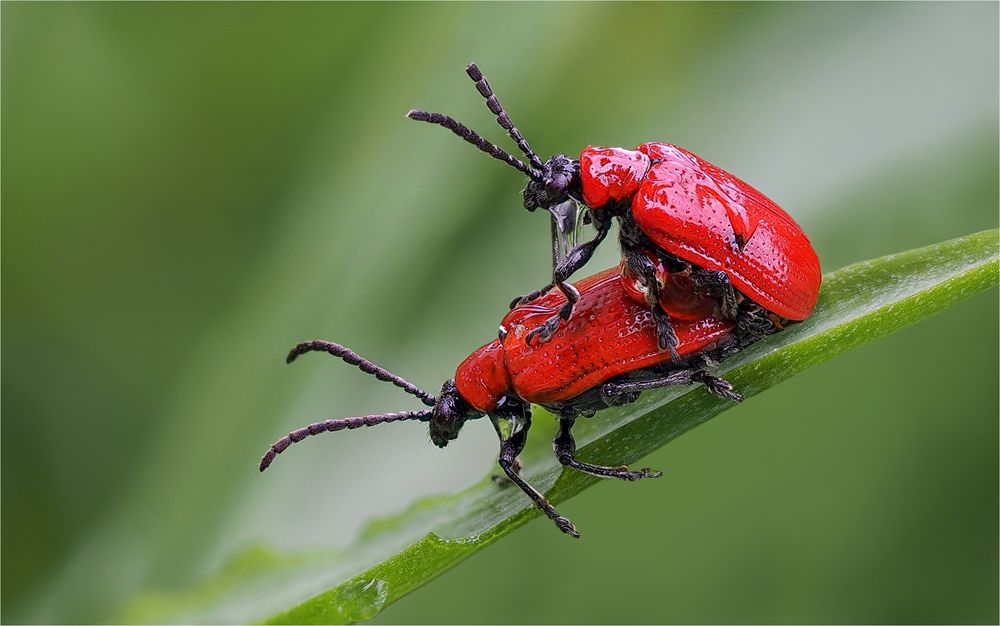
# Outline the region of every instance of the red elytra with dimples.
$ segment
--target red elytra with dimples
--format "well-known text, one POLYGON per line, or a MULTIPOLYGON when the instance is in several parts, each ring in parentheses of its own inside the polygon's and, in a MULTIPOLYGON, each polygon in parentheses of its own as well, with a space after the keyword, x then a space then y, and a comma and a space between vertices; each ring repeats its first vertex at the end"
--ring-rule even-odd
POLYGON ((466 69, 493 114, 528 159, 527 164, 476 134, 448 115, 415 110, 407 114, 412 119, 441 125, 488 154, 522 171, 530 180, 524 191, 525 209, 543 208, 553 213, 553 237, 568 213, 564 207, 569 201, 585 204, 597 229, 596 237, 557 258, 559 247, 553 246, 553 282, 544 288, 515 300, 515 304, 529 302, 556 286, 567 299, 559 311, 525 338, 549 341, 562 323, 571 318, 578 295, 566 281, 571 274, 588 262, 596 248, 608 234, 613 216, 621 220, 622 280, 631 295, 648 303, 656 319, 659 347, 677 355, 674 322, 704 311, 706 297, 716 300, 720 315, 737 322, 740 333, 757 339, 782 328, 784 321, 802 321, 814 310, 822 276, 818 259, 807 236, 793 219, 773 201, 737 177, 686 150, 670 144, 656 142, 644 143, 636 149, 587 147, 576 160, 558 153, 543 164, 511 121, 476 64, 466 69), (689 282, 693 296, 688 302, 681 292, 689 282))
MULTIPOLYGON (((485 413, 495 410, 498 398, 512 393, 529 403, 544 405, 569 401, 613 377, 662 364, 670 360, 670 356, 658 349, 650 311, 623 289, 617 268, 610 268, 574 284, 581 294, 576 314, 549 342, 539 344, 522 341, 526 334, 549 318, 566 301, 562 294, 554 292, 512 310, 503 318, 500 326, 503 338, 484 345, 457 367, 455 382, 459 392, 475 408, 485 413)), ((712 346, 733 328, 733 323, 713 317, 702 317, 677 325, 678 343, 677 351, 683 358, 712 346)))
POLYGON ((457 437, 466 421, 489 416, 500 438, 499 466, 563 532, 579 537, 573 523, 558 514, 545 498, 518 474, 515 459, 524 446, 531 423, 531 403, 543 405, 559 418, 559 432, 552 445, 560 464, 594 475, 631 481, 660 476, 659 471, 595 465, 577 459, 571 429, 578 416, 592 417, 597 410, 634 401, 642 390, 698 382, 715 395, 737 402, 743 400, 727 381, 707 374, 705 367, 743 348, 731 322, 710 316, 681 322, 676 325, 678 362, 659 349, 651 311, 625 291, 617 268, 612 268, 578 282, 575 287, 580 296, 576 316, 547 343, 527 343, 524 337, 566 303, 561 293, 553 292, 513 309, 503 318, 500 337, 477 349, 457 367, 454 379, 446 382, 436 397, 338 344, 319 340, 300 343, 289 353, 288 362, 309 351, 324 351, 419 398, 429 409, 321 421, 295 430, 272 444, 259 463, 262 472, 291 445, 312 435, 396 421, 414 420, 428 422, 431 441, 441 448, 457 437), (503 421, 509 421, 510 429, 500 428, 503 421))
POLYGON ((632 219, 656 246, 699 267, 725 272, 734 287, 771 312, 790 320, 802 320, 809 316, 816 304, 822 277, 817 256, 804 232, 792 218, 774 202, 745 182, 682 148, 670 144, 654 142, 643 144, 636 149, 587 147, 580 154, 580 178, 584 202, 597 211, 611 203, 630 203, 632 219))

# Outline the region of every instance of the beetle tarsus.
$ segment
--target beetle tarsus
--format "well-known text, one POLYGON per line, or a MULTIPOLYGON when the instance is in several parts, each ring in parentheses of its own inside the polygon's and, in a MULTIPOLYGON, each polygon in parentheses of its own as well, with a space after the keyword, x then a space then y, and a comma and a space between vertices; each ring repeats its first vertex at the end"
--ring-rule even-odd
POLYGON ((520 306, 531 302, 546 294, 555 286, 554 283, 550 283, 542 288, 525 295, 514 298, 510 304, 510 311, 520 306))
POLYGON ((722 317, 731 321, 737 320, 739 311, 736 293, 726 273, 721 271, 698 268, 691 271, 690 278, 695 289, 719 300, 722 317))
POLYGON ((661 351, 670 351, 672 361, 680 361, 680 357, 676 349, 678 343, 678 339, 676 333, 668 315, 657 305, 652 309, 652 313, 656 326, 657 338, 658 346, 661 351))
POLYGON ((577 530, 575 526, 568 518, 560 516, 556 516, 553 520, 559 529, 563 532, 577 539, 579 539, 581 535, 577 530))
POLYGON ((736 327, 734 333, 741 345, 749 345, 772 333, 776 332, 777 328, 766 312, 755 304, 739 311, 736 320, 736 327))
POLYGON ((734 390, 733 385, 724 379, 710 375, 702 370, 698 370, 692 377, 692 381, 702 383, 710 393, 725 399, 738 403, 744 401, 744 396, 734 390))
POLYGON ((525 340, 528 345, 531 345, 532 341, 537 339, 537 344, 545 343, 551 340, 555 333, 558 329, 563 319, 560 313, 551 317, 526 335, 525 340))
POLYGON ((626 465, 615 467, 602 466, 580 461, 575 457, 576 447, 571 432, 574 420, 570 418, 562 418, 560 422, 560 430, 557 436, 553 441, 553 450, 558 461, 563 465, 585 473, 604 478, 615 478, 632 482, 647 478, 658 478, 662 476, 662 472, 647 467, 636 471, 630 471, 626 465))

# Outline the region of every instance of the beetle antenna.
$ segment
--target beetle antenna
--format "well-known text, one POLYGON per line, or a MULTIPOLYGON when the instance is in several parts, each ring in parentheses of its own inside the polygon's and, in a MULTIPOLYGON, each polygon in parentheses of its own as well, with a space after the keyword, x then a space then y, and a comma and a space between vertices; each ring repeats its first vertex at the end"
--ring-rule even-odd
POLYGON ((260 461, 259 470, 262 472, 266 470, 278 455, 288 448, 292 443, 296 443, 310 436, 326 432, 334 432, 346 429, 352 429, 384 423, 416 419, 422 421, 429 421, 432 415, 432 410, 421 410, 379 414, 341 419, 331 419, 311 424, 290 432, 270 446, 260 461))
POLYGON ((428 112, 420 110, 412 110, 407 113, 408 118, 418 121, 422 121, 443 126, 466 141, 494 158, 504 162, 519 170, 533 180, 542 182, 542 175, 540 171, 530 167, 512 155, 482 137, 453 118, 445 114, 428 112))
POLYGON ((487 80, 475 63, 470 63, 466 69, 466 73, 473 80, 478 91, 486 100, 487 107, 494 114, 499 125, 506 130, 509 136, 513 139, 520 149, 528 158, 534 169, 541 170, 543 166, 541 161, 531 148, 519 130, 513 123, 495 95, 487 80))
POLYGON ((388 382, 421 400, 425 405, 432 407, 436 402, 436 397, 399 376, 392 373, 369 360, 362 357, 345 346, 333 342, 321 340, 312 340, 299 343, 290 351, 286 359, 286 363, 291 363, 299 356, 305 353, 315 351, 325 352, 339 358, 384 382, 388 382))

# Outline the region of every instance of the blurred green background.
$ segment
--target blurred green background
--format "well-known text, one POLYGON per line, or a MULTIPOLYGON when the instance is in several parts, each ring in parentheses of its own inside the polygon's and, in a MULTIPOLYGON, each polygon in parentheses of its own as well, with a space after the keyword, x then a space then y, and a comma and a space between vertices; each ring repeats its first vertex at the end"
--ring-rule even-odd
MULTIPOLYGON (((480 64, 516 122, 542 157, 595 144, 631 146, 653 139, 680 144, 748 180, 786 208, 810 234, 825 269, 998 226, 998 4, 382 4, 2 3, 2 357, 2 604, 4 621, 106 622, 139 591, 182 589, 207 577, 240 548, 259 542, 285 552, 345 546, 368 519, 400 510, 417 496, 457 490, 489 473, 495 460, 495 436, 487 423, 473 423, 447 451, 434 449, 419 423, 345 434, 304 446, 267 476, 255 471, 262 450, 287 429, 315 419, 411 407, 407 396, 321 357, 287 368, 281 358, 294 342, 311 337, 335 338, 433 391, 471 350, 491 338, 509 299, 547 281, 547 220, 519 209, 520 176, 440 130, 403 119, 412 106, 447 112, 509 148, 462 70, 471 59, 480 64)), ((648 485, 603 484, 562 505, 587 536, 570 542, 539 519, 383 612, 381 622, 996 622, 998 618, 998 303, 995 289, 914 327, 821 366, 724 414, 646 460, 666 477, 648 485)), ((588 271, 614 264, 616 249, 608 243, 588 271)))

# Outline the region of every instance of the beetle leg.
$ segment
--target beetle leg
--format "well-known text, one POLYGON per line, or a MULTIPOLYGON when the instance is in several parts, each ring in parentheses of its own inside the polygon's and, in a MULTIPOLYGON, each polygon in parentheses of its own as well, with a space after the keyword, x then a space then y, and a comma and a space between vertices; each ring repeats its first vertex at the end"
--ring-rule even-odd
POLYGON ((578 296, 575 289, 566 282, 570 276, 585 265, 592 257, 597 248, 603 241, 610 231, 612 223, 609 218, 597 224, 598 228, 595 236, 592 240, 576 246, 567 252, 566 256, 554 266, 553 281, 541 289, 515 299, 511 303, 511 309, 534 300, 543 295, 554 287, 558 287, 567 299, 567 304, 563 308, 568 308, 566 314, 562 315, 562 319, 568 319, 578 296), (570 296, 570 289, 575 295, 570 296))
POLYGON ((674 385, 697 383, 703 384, 710 393, 735 402, 740 402, 744 399, 742 395, 735 391, 731 383, 721 378, 710 375, 704 369, 683 369, 673 371, 659 378, 642 381, 626 381, 615 383, 606 383, 601 390, 602 396, 609 405, 615 405, 617 397, 627 394, 635 394, 642 391, 674 385))
POLYGON ((652 308, 652 315, 656 326, 658 345, 660 350, 669 350, 673 361, 680 361, 680 357, 676 350, 678 340, 672 324, 669 317, 658 304, 652 308))
MULTIPOLYGON (((555 286, 560 289, 567 301, 560 309, 559 314, 552 317, 568 320, 571 315, 573 307, 580 297, 579 291, 572 285, 561 280, 546 286, 539 290, 518 298, 511 302, 511 309, 534 300, 543 295, 555 286)), ((558 321, 555 326, 558 327, 558 321)))
POLYGON ((752 309, 740 311, 737 317, 737 331, 743 342, 748 345, 767 335, 772 334, 775 330, 774 322, 767 316, 766 312, 758 307, 750 308, 752 309))
POLYGON ((659 304, 660 290, 656 275, 657 269, 647 255, 629 243, 629 239, 623 235, 622 242, 624 260, 629 272, 641 282, 645 290, 647 303, 650 308, 656 328, 658 346, 660 350, 669 350, 672 360, 680 362, 680 357, 676 350, 678 340, 669 316, 659 304))
POLYGON ((603 241, 610 231, 612 223, 610 219, 605 219, 597 224, 597 233, 592 240, 576 246, 567 252, 566 256, 562 259, 554 269, 553 275, 554 281, 557 285, 564 282, 574 273, 585 265, 592 257, 597 248, 603 241))
POLYGON ((610 478, 616 478, 629 481, 635 481, 645 478, 657 478, 662 476, 662 472, 648 468, 643 468, 637 471, 629 471, 628 467, 624 465, 617 467, 609 467, 591 464, 577 460, 575 456, 576 446, 570 430, 575 422, 572 418, 560 418, 560 431, 553 441, 553 449, 557 459, 562 465, 596 476, 610 478))
POLYGON ((550 340, 557 330, 561 322, 560 314, 551 317, 531 331, 525 337, 526 344, 530 345, 532 341, 537 338, 539 343, 544 343, 550 340))
POLYGON ((558 314, 551 317, 527 334, 525 338, 526 343, 530 345, 531 341, 537 338, 539 343, 543 343, 549 341, 558 329, 562 321, 568 320, 572 314, 573 307, 580 298, 579 292, 573 285, 559 280, 556 284, 565 296, 566 302, 559 310, 558 314))
MULTIPOLYGON (((528 343, 537 338, 540 344, 549 341, 557 330, 562 321, 568 321, 572 314, 573 309, 580 296, 579 291, 572 285, 566 282, 573 273, 584 266, 592 257, 596 249, 609 233, 612 223, 610 219, 605 219, 598 224, 598 232, 592 240, 574 247, 559 264, 554 273, 552 284, 541 291, 546 292, 553 285, 560 289, 567 302, 559 310, 558 314, 551 317, 528 334, 525 339, 528 343)), ((516 302, 515 306, 529 301, 534 294, 529 294, 526 298, 516 302)))
POLYGON ((498 421, 502 416, 489 416, 500 438, 500 451, 498 463, 510 481, 518 486, 556 525, 561 531, 579 539, 580 534, 570 520, 559 515, 546 498, 519 475, 516 459, 525 445, 530 424, 530 413, 508 438, 504 438, 498 421))
POLYGON ((698 268, 692 271, 690 277, 695 287, 705 291, 708 295, 719 299, 721 303, 721 311, 724 319, 735 321, 738 315, 738 305, 736 292, 725 272, 698 268))
MULTIPOLYGON (((491 477, 493 483, 500 487, 506 487, 510 485, 510 480, 503 476, 494 473, 491 477)), ((519 457, 515 457, 513 465, 513 470, 519 475, 523 467, 523 464, 519 457)))
POLYGON ((564 294, 566 298, 567 302, 559 309, 559 313, 549 318, 540 325, 528 333, 525 338, 526 343, 530 344, 532 340, 537 338, 539 343, 543 343, 549 341, 558 329, 562 321, 568 320, 572 314, 573 307, 580 297, 579 291, 573 285, 563 282, 558 282, 557 285, 564 294))
POLYGON ((610 382, 603 385, 600 392, 602 398, 608 406, 620 406, 637 400, 640 392, 642 391, 675 385, 684 385, 692 383, 692 377, 695 370, 689 369, 679 369, 671 372, 659 378, 649 380, 635 381, 610 382))
POLYGON ((744 397, 733 388, 732 384, 722 378, 709 375, 705 370, 698 370, 692 376, 692 381, 702 383, 710 393, 725 399, 738 403, 743 401, 744 397))
POLYGON ((521 305, 529 303, 544 295, 554 287, 554 283, 549 283, 549 284, 540 289, 525 295, 514 298, 508 307, 512 310, 521 305))

